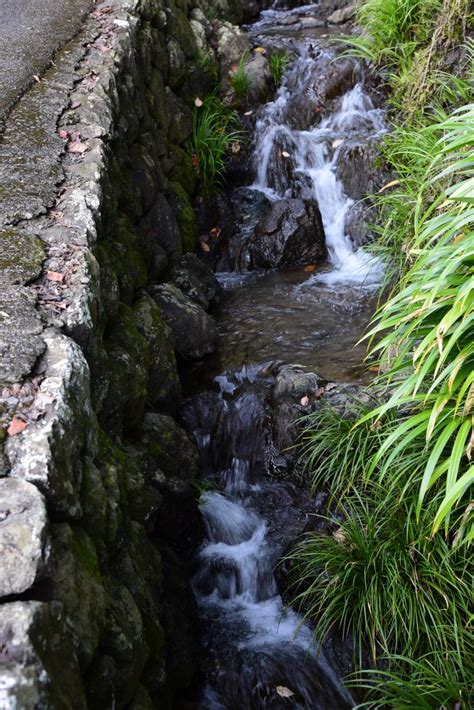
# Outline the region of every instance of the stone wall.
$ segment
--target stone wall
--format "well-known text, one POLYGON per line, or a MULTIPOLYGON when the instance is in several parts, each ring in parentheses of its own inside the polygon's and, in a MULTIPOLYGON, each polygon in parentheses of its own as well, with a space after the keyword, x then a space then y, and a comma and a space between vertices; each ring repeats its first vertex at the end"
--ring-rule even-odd
MULTIPOLYGON (((192 484, 198 473, 197 452, 174 418, 181 394, 177 360, 202 356, 216 347, 215 327, 205 311, 216 292, 215 281, 191 253, 198 235, 191 199, 196 189, 196 176, 187 144, 192 128, 192 99, 211 90, 216 71, 205 4, 194 0, 115 0, 96 5, 79 36, 57 56, 55 64, 15 109, 1 147, 6 167, 0 193, 0 236, 10 255, 2 261, 0 361, 2 453, 0 487, 0 708, 169 708, 192 685, 197 666, 197 616, 186 565, 201 530, 192 484), (27 115, 32 134, 26 168, 17 153, 27 148, 19 128, 27 115), (204 48, 212 62, 198 61, 204 48)), ((243 19, 245 2, 232 8, 236 20, 243 19)))

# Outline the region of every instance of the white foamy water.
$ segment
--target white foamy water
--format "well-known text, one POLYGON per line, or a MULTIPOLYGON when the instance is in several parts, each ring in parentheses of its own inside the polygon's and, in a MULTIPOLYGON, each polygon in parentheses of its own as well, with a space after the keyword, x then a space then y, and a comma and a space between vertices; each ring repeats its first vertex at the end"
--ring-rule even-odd
MULTIPOLYGON (((383 111, 375 108, 369 96, 365 93, 362 83, 358 83, 342 97, 339 109, 310 130, 295 130, 286 124, 285 117, 294 92, 289 90, 286 84, 281 87, 275 101, 267 105, 262 117, 257 124, 255 143, 255 162, 257 177, 253 187, 267 194, 275 192, 270 185, 270 178, 276 152, 283 146, 292 162, 295 174, 305 178, 320 209, 329 257, 333 269, 326 273, 317 274, 306 282, 305 287, 317 281, 328 283, 350 282, 370 285, 379 283, 382 275, 382 263, 361 248, 356 248, 345 230, 347 213, 354 203, 345 193, 343 185, 337 174, 337 166, 342 146, 349 137, 360 136, 365 140, 377 137, 386 130, 383 111)), ((296 62, 292 70, 293 80, 304 89, 307 74, 314 60, 307 54, 303 54, 296 62)))

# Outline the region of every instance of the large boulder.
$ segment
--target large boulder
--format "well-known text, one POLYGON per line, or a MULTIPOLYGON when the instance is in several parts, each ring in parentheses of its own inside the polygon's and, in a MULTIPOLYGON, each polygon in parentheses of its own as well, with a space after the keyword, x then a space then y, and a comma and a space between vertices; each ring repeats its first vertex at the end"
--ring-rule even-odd
POLYGON ((318 207, 312 202, 299 199, 283 199, 272 204, 269 210, 257 225, 255 232, 248 242, 249 262, 249 269, 268 268, 278 268, 284 266, 303 264, 323 260, 326 256, 325 236, 320 213, 318 207))
POLYGON ((184 360, 201 358, 215 351, 218 346, 218 333, 217 328, 213 320, 198 304, 194 302, 173 284, 163 284, 152 287, 150 294, 165 316, 166 320, 174 335, 176 343, 176 351, 184 360))

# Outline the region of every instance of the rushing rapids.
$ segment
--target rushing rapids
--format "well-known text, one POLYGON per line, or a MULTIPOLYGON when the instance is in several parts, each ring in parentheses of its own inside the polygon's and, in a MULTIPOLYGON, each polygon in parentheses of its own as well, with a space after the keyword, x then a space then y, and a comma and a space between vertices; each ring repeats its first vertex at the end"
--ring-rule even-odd
MULTIPOLYGON (((338 375, 349 381, 355 377, 354 361, 344 368, 347 353, 364 328, 370 313, 370 295, 380 278, 381 265, 353 241, 346 227, 356 201, 346 194, 339 172, 346 145, 375 141, 385 129, 383 111, 375 107, 364 87, 363 69, 352 66, 354 79, 335 101, 333 109, 314 125, 303 125, 293 109, 299 95, 312 93, 318 57, 326 68, 335 54, 323 36, 289 36, 282 31, 281 41, 296 55, 287 71, 276 99, 263 108, 256 125, 254 158, 255 178, 250 188, 272 202, 298 197, 317 202, 322 220, 328 254, 328 262, 309 274, 301 269, 278 272, 248 271, 248 252, 241 232, 230 246, 235 271, 217 274, 226 291, 219 316, 222 361, 227 370, 215 378, 215 389, 190 397, 183 409, 183 416, 201 451, 204 481, 200 504, 207 536, 199 553, 193 583, 203 622, 203 644, 208 681, 201 704, 202 710, 232 710, 294 707, 308 710, 350 708, 353 703, 325 649, 317 646, 312 629, 282 601, 274 574, 275 566, 298 532, 298 493, 292 483, 274 480, 275 464, 269 410, 274 377, 271 361, 297 362, 320 371, 321 357, 314 354, 322 349, 324 357, 336 363, 336 370, 322 366, 324 376, 338 375)), ((290 13, 271 9, 252 30, 255 34, 269 32, 278 38, 273 24, 290 13)), ((304 16, 305 7, 293 12, 304 16)))

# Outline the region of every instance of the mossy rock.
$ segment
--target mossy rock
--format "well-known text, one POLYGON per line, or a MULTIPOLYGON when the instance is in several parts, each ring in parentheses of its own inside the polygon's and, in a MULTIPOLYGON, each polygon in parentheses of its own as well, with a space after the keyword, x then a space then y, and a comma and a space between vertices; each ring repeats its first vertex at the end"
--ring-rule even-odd
POLYGON ((197 183, 197 173, 192 163, 192 157, 191 153, 178 146, 170 145, 169 151, 170 161, 174 164, 170 174, 173 188, 176 182, 186 192, 189 198, 194 194, 197 183))
POLYGON ((167 324, 163 315, 154 301, 150 296, 144 295, 132 306, 137 329, 148 343, 150 358, 148 392, 147 401, 150 406, 159 410, 172 413, 176 411, 181 395, 181 388, 177 368, 175 353, 175 340, 171 330, 167 324))
POLYGON ((102 404, 100 415, 100 422, 106 432, 121 436, 122 431, 128 436, 134 437, 139 435, 147 394, 150 359, 148 344, 137 328, 133 312, 127 305, 120 303, 116 317, 106 333, 105 346, 108 357, 107 367, 109 380, 107 393, 102 404))
POLYGON ((170 196, 170 203, 175 213, 178 224, 180 230, 183 253, 191 252, 196 248, 198 240, 198 230, 196 213, 192 205, 188 194, 179 182, 172 182, 171 185, 172 192, 170 196))

